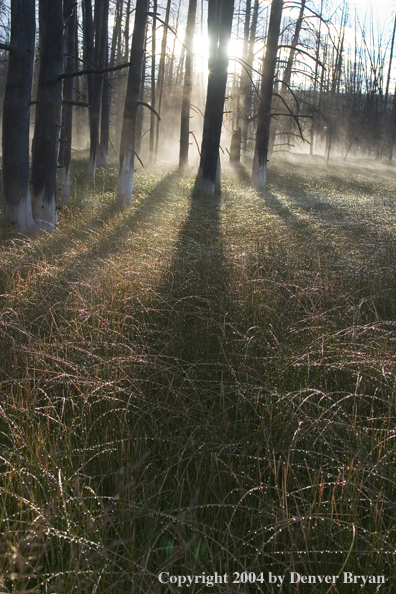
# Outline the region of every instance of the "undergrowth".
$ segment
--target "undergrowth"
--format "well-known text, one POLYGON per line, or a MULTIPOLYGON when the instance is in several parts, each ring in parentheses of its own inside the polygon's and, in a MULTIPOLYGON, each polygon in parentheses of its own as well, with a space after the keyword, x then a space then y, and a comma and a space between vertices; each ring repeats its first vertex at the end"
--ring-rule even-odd
MULTIPOLYGON (((322 163, 295 157, 273 164, 265 192, 251 187, 245 168, 226 173, 219 195, 204 199, 194 186, 194 179, 166 169, 137 173, 132 208, 122 212, 113 207, 116 169, 99 169, 94 187, 85 182, 86 162, 75 162, 72 206, 61 211, 57 232, 39 237, 3 236, 0 254, 1 409, 0 413, 0 591, 49 593, 158 593, 187 591, 158 581, 158 575, 222 575, 248 571, 265 578, 253 584, 220 583, 211 589, 221 592, 392 592, 395 569, 396 508, 394 463, 396 430, 395 373, 396 277, 394 169, 360 162, 324 167, 322 163), (306 575, 340 575, 336 584, 289 584, 290 571, 306 575), (359 575, 386 576, 386 584, 342 585, 344 570, 359 575), (268 572, 286 577, 282 588, 268 583, 268 572)), ((196 594, 211 587, 199 582, 188 589, 196 594)))

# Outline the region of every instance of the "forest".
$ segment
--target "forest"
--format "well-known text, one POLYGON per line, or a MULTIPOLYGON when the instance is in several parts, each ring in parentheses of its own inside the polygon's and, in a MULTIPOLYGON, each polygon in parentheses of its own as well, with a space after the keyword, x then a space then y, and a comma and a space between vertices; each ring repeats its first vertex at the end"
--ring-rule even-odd
POLYGON ((396 210, 394 149, 396 141, 396 14, 378 19, 369 3, 319 0, 0 0, 0 75, 2 208, 0 227, 0 592, 26 594, 112 593, 157 594, 190 592, 312 594, 393 593, 395 580, 396 507, 394 462, 396 451, 396 210))

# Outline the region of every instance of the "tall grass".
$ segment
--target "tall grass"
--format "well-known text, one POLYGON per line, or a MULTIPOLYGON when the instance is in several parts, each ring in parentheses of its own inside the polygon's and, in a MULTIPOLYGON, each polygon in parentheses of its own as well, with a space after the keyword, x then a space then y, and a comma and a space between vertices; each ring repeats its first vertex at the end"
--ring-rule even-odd
MULTIPOLYGON (((194 187, 194 179, 165 169, 137 174, 133 205, 127 212, 113 208, 116 170, 99 170, 94 188, 84 182, 85 161, 74 164, 75 190, 71 207, 60 212, 59 228, 54 234, 31 238, 3 236, 0 253, 1 332, 0 477, 0 591, 50 593, 156 593, 181 591, 176 585, 160 585, 157 575, 162 571, 177 575, 205 575, 249 571, 265 577, 255 584, 219 584, 211 589, 221 592, 392 592, 395 570, 396 506, 394 461, 396 429, 395 372, 396 277, 394 168, 357 162, 347 168, 341 161, 326 170, 321 162, 295 157, 273 164, 265 193, 250 186, 245 169, 226 173, 220 196, 204 199, 194 187), (384 586, 330 585, 284 584, 282 588, 267 583, 268 572, 275 574, 337 575, 342 571, 387 577, 384 586)), ((209 590, 202 582, 188 588, 196 594, 209 590)))

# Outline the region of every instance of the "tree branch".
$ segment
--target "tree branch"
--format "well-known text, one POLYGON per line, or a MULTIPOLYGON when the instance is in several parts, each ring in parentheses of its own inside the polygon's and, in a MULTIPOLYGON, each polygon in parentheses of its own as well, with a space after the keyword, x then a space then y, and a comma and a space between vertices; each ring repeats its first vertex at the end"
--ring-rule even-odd
POLYGON ((126 62, 128 63, 123 63, 116 66, 100 69, 93 69, 95 68, 86 69, 70 73, 64 74, 58 76, 58 80, 80 76, 87 74, 103 74, 109 72, 120 70, 127 67, 131 66, 131 62, 126 62))
POLYGON ((147 107, 149 109, 155 114, 159 121, 161 121, 160 115, 158 113, 151 105, 147 103, 142 101, 138 101, 137 104, 140 105, 147 107))

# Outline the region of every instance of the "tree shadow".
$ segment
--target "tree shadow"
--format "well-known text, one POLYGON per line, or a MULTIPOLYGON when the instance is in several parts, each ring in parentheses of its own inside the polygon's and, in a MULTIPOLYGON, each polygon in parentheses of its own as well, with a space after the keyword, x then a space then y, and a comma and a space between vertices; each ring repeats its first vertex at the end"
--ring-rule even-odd
MULTIPOLYGON (((63 240, 50 236, 43 246, 39 244, 26 252, 16 262, 18 273, 21 277, 25 275, 30 278, 30 300, 28 304, 28 311, 24 311, 25 328, 34 320, 35 327, 45 327, 44 320, 51 317, 53 308, 62 307, 70 294, 72 284, 81 282, 87 285, 106 265, 107 260, 122 250, 126 240, 143 226, 153 221, 160 216, 161 208, 166 201, 179 173, 175 171, 164 176, 151 191, 146 199, 135 207, 121 212, 119 208, 112 206, 108 208, 101 226, 94 227, 84 234, 84 240, 75 242, 75 238, 63 238, 63 240), (40 261, 44 261, 43 271, 49 262, 48 273, 40 274, 41 263, 36 261, 41 254, 40 261), (31 273, 35 268, 39 269, 32 284, 31 273), (45 295, 45 308, 39 297, 45 295), (38 309, 33 305, 39 300, 38 309), (48 257, 51 253, 53 258, 48 257)), ((9 275, 13 271, 4 266, 0 276, 0 292, 3 288, 5 294, 9 282, 9 275)))
POLYGON ((191 194, 190 209, 179 235, 176 251, 169 270, 159 290, 147 321, 152 359, 155 369, 153 389, 188 386, 206 393, 218 388, 228 364, 227 345, 227 335, 229 331, 229 288, 230 282, 223 252, 220 215, 221 193, 208 197, 200 195, 197 182, 191 194))

